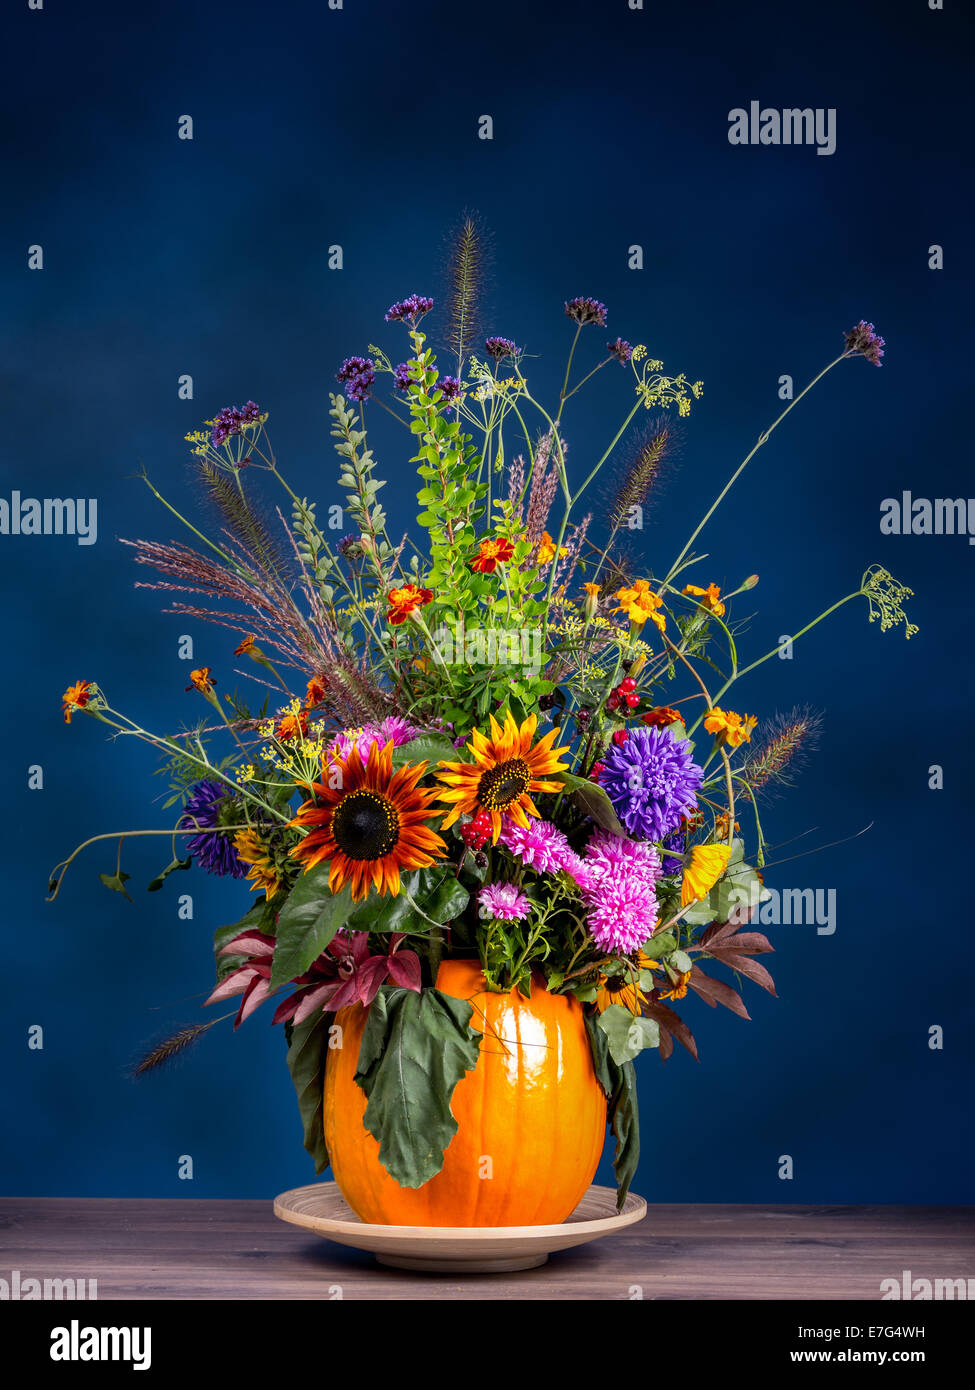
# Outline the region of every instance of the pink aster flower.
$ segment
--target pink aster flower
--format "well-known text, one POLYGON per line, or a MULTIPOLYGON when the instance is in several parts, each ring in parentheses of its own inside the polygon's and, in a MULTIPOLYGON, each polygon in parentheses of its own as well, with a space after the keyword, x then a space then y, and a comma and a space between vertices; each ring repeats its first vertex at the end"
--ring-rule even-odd
POLYGON ((355 746, 363 763, 367 762, 370 748, 373 742, 378 742, 382 748, 392 740, 394 747, 403 746, 416 738, 419 731, 400 716, 390 715, 378 723, 369 723, 357 729, 347 729, 335 739, 327 751, 331 758, 345 760, 355 746))
POLYGON ((531 817, 527 828, 519 826, 506 817, 501 824, 500 843, 524 864, 533 868, 540 873, 555 873, 564 868, 567 860, 575 857, 564 834, 549 822, 531 817))
POLYGON ((483 887, 478 893, 479 914, 482 918, 510 922, 524 920, 530 912, 529 900, 516 884, 509 882, 500 882, 483 887))
POLYGON ((602 830, 597 830, 586 848, 583 864, 589 873, 580 886, 587 913, 587 924, 595 942, 602 950, 630 954, 638 949, 651 936, 658 917, 655 887, 661 872, 660 858, 652 845, 627 839, 602 830))

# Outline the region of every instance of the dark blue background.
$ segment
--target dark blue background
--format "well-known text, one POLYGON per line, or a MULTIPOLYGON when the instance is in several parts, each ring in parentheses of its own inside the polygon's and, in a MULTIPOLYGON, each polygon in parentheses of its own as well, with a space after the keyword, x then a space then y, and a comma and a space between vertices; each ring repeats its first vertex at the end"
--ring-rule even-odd
MULTIPOLYGON (((761 451, 703 540, 708 578, 731 588, 753 570, 762 576, 744 649, 756 656, 856 585, 876 560, 915 589, 916 639, 881 633, 858 601, 745 684, 734 705, 764 716, 806 701, 826 711, 822 745, 799 786, 767 812, 767 830, 783 856, 873 827, 867 835, 768 872, 774 886, 837 889, 836 935, 804 925, 772 929, 778 1000, 746 988, 753 1023, 686 1001, 703 1059, 641 1060, 644 1155, 636 1189, 655 1201, 963 1202, 971 1199, 970 845, 972 552, 963 537, 881 537, 879 503, 906 488, 926 497, 966 495, 970 473, 969 25, 957 0, 932 14, 924 0, 668 6, 500 0, 485 6, 347 0, 341 12, 316 3, 57 3, 7 8, 0 99, 4 149, 2 494, 98 497, 99 544, 86 548, 65 537, 0 537, 4 609, 5 947, 3 965, 4 1190, 17 1194, 264 1196, 311 1179, 279 1033, 261 1013, 237 1035, 218 1029, 175 1069, 133 1084, 125 1070, 149 1040, 195 1018, 211 979, 211 930, 243 912, 247 891, 195 871, 151 896, 142 890, 166 852, 129 845, 134 907, 97 884, 115 851, 96 847, 75 866, 56 905, 43 903, 48 868, 90 833, 165 824, 145 749, 107 742, 94 722, 61 723, 59 695, 71 680, 96 678, 119 708, 160 729, 193 716, 176 638, 191 630, 200 659, 231 685, 233 634, 160 614, 159 596, 132 588, 136 573, 117 537, 175 538, 178 529, 133 476, 141 460, 173 499, 191 506, 183 434, 225 404, 258 399, 297 491, 341 502, 327 428, 328 395, 340 359, 378 340, 399 361, 406 340, 381 321, 387 304, 411 291, 438 294, 444 231, 465 206, 479 209, 496 235, 490 314, 484 326, 543 354, 532 381, 557 386, 570 334, 561 301, 589 293, 608 303, 610 327, 706 385, 644 536, 646 561, 662 571, 739 458, 779 410, 778 376, 804 383, 840 349, 842 331, 863 315, 888 339, 884 368, 844 362, 761 451), (765 106, 837 107, 838 152, 729 146, 727 112, 755 97, 765 106), (195 920, 176 919, 176 891, 193 891, 195 920), (193 374, 196 401, 176 399, 180 374, 193 374), (630 244, 645 246, 645 270, 626 269, 630 244), (481 114, 494 115, 494 142, 475 138, 481 114), (345 270, 327 270, 329 244, 344 246, 345 270), (44 1025, 44 1051, 27 1050, 29 1025, 44 1025), (945 246, 945 270, 927 269, 930 244, 945 246), (44 790, 27 791, 27 765, 40 763, 44 790), (944 765, 944 791, 928 790, 928 766, 944 765), (26 269, 32 243, 44 245, 44 271, 26 269), (180 115, 194 116, 193 142, 176 139, 180 115), (194 1157, 194 1182, 176 1178, 182 1154, 194 1157), (781 1154, 793 1155, 795 1179, 778 1180, 781 1154), (945 1028, 942 1052, 926 1045, 932 1024, 945 1028)), ((573 475, 579 479, 630 403, 626 378, 611 365, 564 415, 573 475)), ((392 532, 408 525, 415 490, 404 439, 381 426, 376 440, 392 532)), ((604 334, 589 329, 582 352, 600 353, 604 334)))

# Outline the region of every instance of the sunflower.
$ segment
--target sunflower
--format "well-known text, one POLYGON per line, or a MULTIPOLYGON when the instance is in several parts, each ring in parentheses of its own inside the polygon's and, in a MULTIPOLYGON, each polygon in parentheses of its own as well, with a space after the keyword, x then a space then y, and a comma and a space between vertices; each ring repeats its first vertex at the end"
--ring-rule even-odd
POLYGON ((284 877, 275 862, 271 848, 254 830, 243 830, 234 837, 234 846, 241 862, 249 867, 249 871, 246 875, 246 880, 252 882, 252 892, 264 891, 268 903, 275 896, 284 882, 284 877))
POLYGON ((467 746, 476 761, 469 763, 440 761, 437 775, 448 789, 439 793, 439 800, 454 803, 442 824, 445 830, 463 814, 475 814, 482 809, 492 817, 492 843, 497 844, 504 814, 522 828, 529 826, 526 814, 541 817, 530 793, 562 791, 562 783, 542 779, 547 775, 567 770, 567 764, 560 761, 560 755, 569 751, 567 747, 552 747, 560 729, 553 729, 532 747, 538 716, 530 715, 519 728, 510 711, 506 711, 503 729, 490 715, 491 738, 487 738, 476 728, 467 746))
POLYGON ((417 789, 417 783, 427 770, 427 761, 392 771, 393 740, 383 746, 373 740, 364 763, 354 743, 345 757, 331 757, 328 780, 339 785, 303 784, 311 794, 290 824, 310 831, 291 853, 307 870, 326 860, 331 860, 329 887, 335 895, 349 882, 354 900, 365 899, 371 883, 380 895, 400 893, 400 871, 428 867, 447 852, 445 843, 427 824, 435 791, 417 789))
MULTIPOLYGON (((596 1009, 600 1013, 613 1004, 618 1004, 627 1008, 630 1013, 637 1017, 642 1011, 642 1005, 648 1001, 640 986, 639 977, 632 969, 627 969, 623 974, 610 977, 600 974, 598 982, 598 993, 595 1001, 596 1009)), ((636 963, 636 970, 659 971, 663 969, 660 963, 647 957, 644 952, 639 951, 636 963)))

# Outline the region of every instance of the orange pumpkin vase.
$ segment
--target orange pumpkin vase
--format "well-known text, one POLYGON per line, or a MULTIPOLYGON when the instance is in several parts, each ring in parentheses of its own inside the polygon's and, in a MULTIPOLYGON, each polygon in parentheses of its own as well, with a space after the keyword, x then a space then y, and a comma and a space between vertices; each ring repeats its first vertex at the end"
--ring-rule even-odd
POLYGON ((533 980, 530 1001, 516 991, 505 994, 488 992, 477 961, 455 960, 441 963, 436 982, 440 992, 473 1003, 472 1027, 483 1034, 478 1064, 457 1083, 450 1106, 459 1126, 445 1153, 443 1169, 418 1189, 401 1188, 379 1162, 379 1144, 362 1123, 368 1099, 354 1079, 367 1010, 358 1004, 340 1010, 335 1021, 342 1030, 342 1046, 328 1053, 324 1087, 324 1135, 335 1180, 350 1207, 365 1223, 455 1227, 511 1226, 561 1223, 572 1213, 590 1185, 602 1152, 606 1125, 606 1098, 594 1071, 582 1008, 575 998, 547 993, 539 980, 533 980))

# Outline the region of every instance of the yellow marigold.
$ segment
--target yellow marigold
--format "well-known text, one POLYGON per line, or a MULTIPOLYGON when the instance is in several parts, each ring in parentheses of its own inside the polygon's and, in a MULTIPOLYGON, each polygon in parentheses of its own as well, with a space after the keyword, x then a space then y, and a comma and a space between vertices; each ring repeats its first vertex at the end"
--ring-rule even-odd
POLYGON ((684 907, 705 897, 720 878, 726 869, 730 855, 730 845, 698 845, 692 849, 689 862, 684 867, 681 892, 681 906, 684 907))
POLYGON ((209 666, 195 669, 190 672, 190 684, 185 689, 189 691, 195 689, 206 696, 212 696, 217 682, 211 673, 211 669, 209 666))
POLYGON ((706 609, 719 617, 723 616, 726 610, 725 605, 720 599, 720 587, 712 582, 706 589, 692 584, 687 584, 682 592, 686 595, 700 598, 700 606, 706 609))
POLYGON ((758 722, 755 716, 744 716, 732 711, 725 711, 715 707, 707 711, 704 721, 705 729, 717 736, 719 742, 733 748, 739 747, 743 742, 750 741, 751 735, 758 722))
POLYGON ((661 990, 659 996, 660 1000, 679 1000, 686 996, 691 972, 682 972, 668 990, 661 990))
POLYGON ((654 622, 660 631, 664 632, 665 622, 664 616, 657 611, 662 605, 662 600, 651 589, 647 580, 637 580, 632 588, 622 588, 616 592, 615 596, 619 601, 619 605, 613 612, 624 611, 635 626, 642 627, 648 619, 654 622))
MULTIPOLYGON (((536 558, 537 564, 547 564, 553 559, 556 553, 556 548, 552 537, 547 531, 543 531, 538 547, 536 558)), ((563 546, 559 550, 560 558, 568 554, 568 548, 563 546)))

